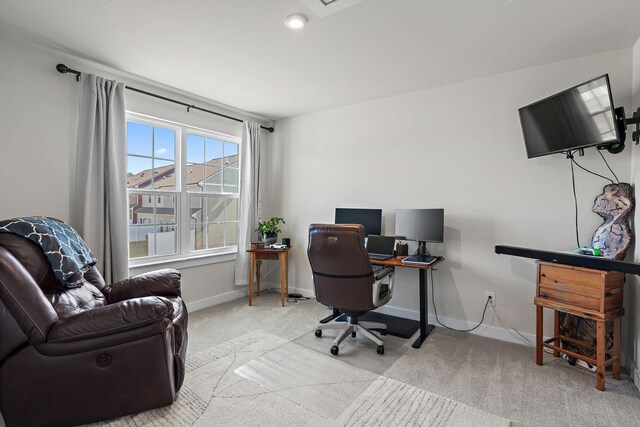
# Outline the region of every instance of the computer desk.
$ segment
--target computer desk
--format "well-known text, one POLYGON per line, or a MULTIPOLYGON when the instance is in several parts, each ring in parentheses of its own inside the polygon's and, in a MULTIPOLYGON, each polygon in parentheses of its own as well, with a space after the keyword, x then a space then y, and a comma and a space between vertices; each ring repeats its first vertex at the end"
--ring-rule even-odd
POLYGON ((373 265, 400 267, 419 269, 420 308, 420 335, 412 345, 413 348, 420 348, 422 344, 426 339, 435 326, 428 323, 428 297, 427 286, 428 284, 427 271, 435 267, 446 259, 442 258, 437 259, 433 264, 429 265, 403 264, 402 261, 405 257, 397 257, 384 260, 370 260, 373 265))

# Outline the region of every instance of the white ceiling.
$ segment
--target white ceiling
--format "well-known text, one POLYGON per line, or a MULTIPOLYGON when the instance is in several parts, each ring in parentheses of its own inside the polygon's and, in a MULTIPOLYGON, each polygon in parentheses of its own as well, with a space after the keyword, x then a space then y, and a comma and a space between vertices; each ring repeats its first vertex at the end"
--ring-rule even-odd
POLYGON ((282 118, 503 72, 630 46, 640 37, 640 0, 379 0, 351 1, 351 5, 321 18, 301 0, 58 0, 0 0, 0 31, 16 34, 145 78, 270 118, 282 118), (283 25, 285 16, 298 12, 307 15, 310 23, 301 31, 293 32, 283 25))

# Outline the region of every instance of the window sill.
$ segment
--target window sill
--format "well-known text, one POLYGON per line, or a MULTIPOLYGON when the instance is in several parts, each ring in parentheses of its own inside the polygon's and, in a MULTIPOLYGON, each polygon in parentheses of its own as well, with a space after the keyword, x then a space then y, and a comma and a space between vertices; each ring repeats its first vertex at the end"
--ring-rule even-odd
POLYGON ((219 253, 198 255, 196 256, 181 257, 158 260, 149 260, 145 262, 137 263, 129 265, 130 272, 138 272, 148 271, 153 268, 174 268, 178 269, 183 268, 188 268, 231 261, 235 261, 237 254, 237 250, 219 253))

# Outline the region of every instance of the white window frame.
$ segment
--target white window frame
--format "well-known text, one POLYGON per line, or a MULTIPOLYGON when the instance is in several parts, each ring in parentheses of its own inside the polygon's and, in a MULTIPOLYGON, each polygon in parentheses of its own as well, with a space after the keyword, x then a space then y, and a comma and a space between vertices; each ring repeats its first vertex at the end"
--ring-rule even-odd
MULTIPOLYGON (((175 162, 176 174, 174 190, 136 189, 127 189, 127 197, 132 194, 142 194, 146 196, 157 197, 173 194, 176 198, 176 225, 178 231, 176 241, 176 253, 169 255, 154 255, 136 258, 129 258, 129 267, 134 268, 142 266, 153 265, 186 260, 185 266, 204 264, 210 262, 221 262, 220 258, 212 261, 211 257, 230 259, 234 259, 238 249, 237 245, 208 249, 190 250, 190 210, 189 195, 206 196, 238 199, 238 210, 240 209, 239 202, 239 195, 241 183, 240 176, 241 137, 230 135, 177 122, 150 116, 130 111, 126 111, 126 120, 150 125, 173 129, 176 135, 175 146, 175 162), (196 134, 219 140, 238 144, 238 193, 220 192, 187 192, 187 171, 186 162, 187 146, 186 142, 188 133, 196 134)), ((129 232, 127 228, 127 236, 129 232)))

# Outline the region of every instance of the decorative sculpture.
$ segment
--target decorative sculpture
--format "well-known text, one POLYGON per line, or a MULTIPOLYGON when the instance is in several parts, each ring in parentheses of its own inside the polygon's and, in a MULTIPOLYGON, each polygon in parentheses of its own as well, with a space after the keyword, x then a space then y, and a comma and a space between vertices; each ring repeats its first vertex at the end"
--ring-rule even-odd
POLYGON ((604 218, 604 222, 595 232, 592 238, 592 246, 603 251, 603 256, 605 257, 619 260, 624 258, 627 251, 633 241, 633 234, 629 222, 629 217, 634 207, 633 188, 629 183, 619 183, 607 185, 603 188, 603 193, 595 199, 592 211, 604 218))
MULTIPOLYGON (((596 197, 592 211, 604 218, 603 224, 598 227, 592 238, 592 246, 603 251, 603 257, 614 259, 624 259, 626 252, 632 243, 634 236, 629 223, 629 219, 634 207, 633 187, 627 183, 607 184, 600 195, 596 197)), ((596 345, 596 325, 594 321, 565 313, 560 314, 560 328, 561 334, 586 342, 596 345)), ((567 342, 563 342, 564 347, 578 353, 592 357, 596 356, 594 350, 576 346, 567 342)), ((612 322, 606 322, 606 347, 609 351, 613 345, 612 322)), ((576 364, 576 358, 569 357, 569 363, 576 364)), ((610 355, 606 355, 607 360, 610 355)))

